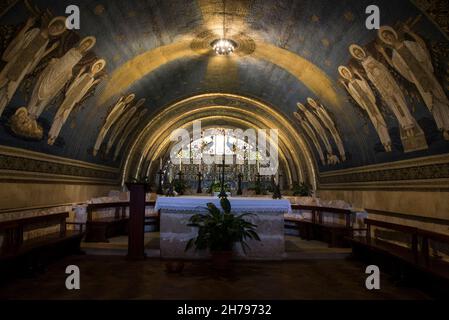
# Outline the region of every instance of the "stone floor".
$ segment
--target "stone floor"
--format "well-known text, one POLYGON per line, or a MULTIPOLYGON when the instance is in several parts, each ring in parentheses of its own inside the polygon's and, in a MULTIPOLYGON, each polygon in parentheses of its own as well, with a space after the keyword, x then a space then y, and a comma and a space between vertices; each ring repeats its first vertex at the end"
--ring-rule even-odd
POLYGON ((369 291, 365 289, 365 265, 346 259, 334 259, 330 260, 314 259, 295 261, 269 262, 234 262, 232 270, 226 274, 214 272, 206 261, 186 262, 182 274, 170 274, 165 272, 165 262, 158 259, 149 259, 138 262, 127 261, 123 256, 100 256, 82 255, 68 257, 49 266, 47 272, 32 278, 14 279, 0 287, 0 300, 11 299, 185 299, 318 299, 430 299, 427 295, 415 289, 396 286, 387 275, 381 275, 381 291, 369 291), (69 265, 76 265, 80 268, 81 289, 69 291, 65 287, 65 268, 69 265))
MULTIPOLYGON (((285 260, 324 259, 341 259, 347 257, 350 253, 352 249, 344 248, 329 248, 327 244, 319 241, 306 241, 297 236, 285 235, 285 252, 286 250, 285 260)), ((120 236, 116 237, 110 238, 108 243, 82 243, 82 250, 92 255, 119 255, 124 256, 127 254, 128 242, 128 236, 120 236)), ((144 243, 147 257, 154 258, 160 258, 159 241, 160 241, 158 232, 145 233, 144 243)))

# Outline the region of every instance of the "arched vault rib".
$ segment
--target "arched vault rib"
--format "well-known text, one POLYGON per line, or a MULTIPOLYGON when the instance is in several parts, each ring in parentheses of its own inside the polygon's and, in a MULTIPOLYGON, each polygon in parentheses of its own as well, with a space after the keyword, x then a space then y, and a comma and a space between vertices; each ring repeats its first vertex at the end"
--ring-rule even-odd
MULTIPOLYGON (((199 50, 192 50, 191 45, 191 39, 185 39, 174 43, 159 47, 143 53, 126 62, 112 73, 111 77, 98 100, 99 105, 105 104, 109 99, 118 94, 124 93, 129 87, 160 67, 165 64, 178 59, 198 56, 209 52, 210 48, 199 50)), ((291 74, 308 88, 325 103, 340 107, 342 102, 337 92, 335 84, 327 74, 316 65, 305 58, 285 49, 260 41, 255 41, 255 50, 250 56, 259 59, 267 61, 285 70, 291 74)))
POLYGON ((182 127, 196 119, 214 116, 222 120, 226 117, 236 123, 240 123, 244 127, 249 127, 266 129, 275 128, 279 129, 279 140, 281 149, 284 153, 286 160, 290 159, 289 168, 296 172, 301 172, 303 179, 316 187, 316 161, 306 142, 289 120, 274 108, 258 100, 233 94, 216 93, 199 95, 182 100, 167 107, 157 114, 153 118, 138 135, 129 150, 123 164, 123 180, 139 175, 151 149, 157 153, 162 151, 161 141, 168 139, 173 129, 182 127), (216 99, 221 99, 218 105, 216 99))

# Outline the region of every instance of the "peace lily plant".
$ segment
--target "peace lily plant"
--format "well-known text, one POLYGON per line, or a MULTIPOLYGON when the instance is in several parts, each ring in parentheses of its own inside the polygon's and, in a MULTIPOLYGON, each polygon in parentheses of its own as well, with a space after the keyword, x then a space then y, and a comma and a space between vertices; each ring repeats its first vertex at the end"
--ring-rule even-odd
POLYGON ((236 215, 231 212, 231 205, 226 196, 220 199, 221 210, 212 203, 207 203, 207 213, 199 213, 194 215, 190 218, 188 226, 199 228, 197 236, 189 240, 184 251, 187 251, 194 246, 196 250, 204 250, 209 249, 212 255, 213 265, 218 269, 226 269, 232 256, 232 249, 236 243, 240 243, 245 254, 249 248, 247 241, 249 239, 261 241, 256 231, 257 227, 256 225, 244 219, 254 214, 247 213, 236 215))

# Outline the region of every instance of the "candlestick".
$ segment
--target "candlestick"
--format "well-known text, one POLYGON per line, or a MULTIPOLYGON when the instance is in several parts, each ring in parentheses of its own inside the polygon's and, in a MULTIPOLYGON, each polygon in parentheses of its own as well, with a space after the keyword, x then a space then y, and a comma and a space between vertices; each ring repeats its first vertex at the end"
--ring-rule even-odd
POLYGON ((197 176, 198 178, 197 193, 202 193, 202 180, 203 176, 201 172, 198 172, 197 176))
POLYGON ((238 176, 238 186, 237 195, 240 195, 244 194, 242 192, 242 182, 243 174, 239 173, 238 176))
POLYGON ((222 165, 221 184, 221 191, 218 197, 221 198, 226 198, 227 196, 224 185, 224 179, 225 161, 225 130, 223 130, 223 150, 222 165))
POLYGON ((158 171, 159 178, 159 182, 157 192, 157 194, 163 194, 162 182, 162 178, 164 171, 163 173, 162 169, 158 171))

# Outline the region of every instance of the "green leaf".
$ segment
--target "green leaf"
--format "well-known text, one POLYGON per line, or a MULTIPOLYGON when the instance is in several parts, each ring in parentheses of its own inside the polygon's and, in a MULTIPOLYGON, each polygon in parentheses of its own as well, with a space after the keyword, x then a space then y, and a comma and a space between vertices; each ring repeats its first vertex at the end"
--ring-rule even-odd
POLYGON ((231 204, 228 198, 225 197, 220 199, 220 204, 224 212, 229 214, 231 211, 231 204))
POLYGON ((260 241, 259 237, 256 232, 257 225, 243 219, 255 214, 245 213, 238 216, 231 213, 231 207, 228 199, 223 199, 219 202, 223 209, 224 213, 222 212, 212 203, 207 204, 207 214, 199 213, 191 216, 188 226, 198 228, 197 236, 189 241, 186 246, 186 250, 190 249, 193 245, 198 250, 207 249, 220 251, 232 249, 235 243, 241 243, 243 250, 250 249, 244 239, 252 239, 260 241))

